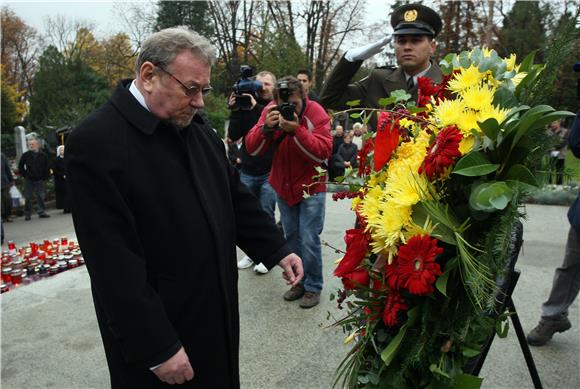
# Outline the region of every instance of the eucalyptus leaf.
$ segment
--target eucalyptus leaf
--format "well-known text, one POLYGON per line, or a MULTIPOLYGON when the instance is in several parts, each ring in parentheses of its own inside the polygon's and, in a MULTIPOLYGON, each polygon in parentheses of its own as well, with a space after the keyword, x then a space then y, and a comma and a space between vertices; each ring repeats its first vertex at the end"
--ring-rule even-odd
POLYGON ((411 97, 412 96, 405 91, 406 90, 400 89, 392 92, 391 93, 390 97, 392 98, 394 97, 395 98, 395 102, 406 101, 410 99, 411 97))
POLYGON ((494 212, 494 211, 504 209, 507 205, 513 196, 513 190, 504 182, 486 182, 473 187, 469 200, 469 204, 471 208, 477 211, 494 212))
POLYGON ((394 96, 393 96, 390 97, 380 98, 377 102, 379 106, 385 107, 394 103, 395 103, 396 99, 394 96))

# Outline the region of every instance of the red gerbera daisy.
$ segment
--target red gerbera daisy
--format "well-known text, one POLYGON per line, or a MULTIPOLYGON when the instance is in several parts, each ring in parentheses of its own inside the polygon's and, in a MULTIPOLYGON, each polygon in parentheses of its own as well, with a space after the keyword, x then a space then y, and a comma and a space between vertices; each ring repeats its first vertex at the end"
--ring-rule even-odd
POLYGON ((447 167, 453 164, 455 158, 461 156, 461 152, 459 150, 459 144, 463 136, 456 126, 448 126, 437 135, 435 141, 429 148, 426 156, 419 170, 419 174, 425 172, 430 180, 435 176, 441 176, 447 167))
POLYGON ((394 257, 390 265, 388 262, 385 265, 385 278, 387 283, 391 289, 397 289, 399 284, 399 274, 397 266, 398 261, 398 257, 394 257))
POLYGON ((386 297, 386 301, 382 317, 384 324, 390 327, 396 325, 398 322, 398 313, 408 309, 408 305, 407 305, 402 297, 399 292, 393 291, 386 297))
POLYGON ((418 235, 411 238, 406 245, 400 247, 398 251, 398 264, 397 268, 399 276, 399 286, 408 289, 410 293, 418 295, 428 295, 434 291, 433 285, 437 276, 442 274, 439 264, 435 261, 435 257, 444 250, 436 245, 437 239, 430 239, 429 235, 421 236, 418 235))

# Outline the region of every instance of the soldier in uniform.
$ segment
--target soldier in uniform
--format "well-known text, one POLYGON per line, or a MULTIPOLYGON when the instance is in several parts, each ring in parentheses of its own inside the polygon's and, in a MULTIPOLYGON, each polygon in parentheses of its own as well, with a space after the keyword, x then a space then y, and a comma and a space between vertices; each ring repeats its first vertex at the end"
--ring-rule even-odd
POLYGON ((431 61, 431 57, 434 53, 436 46, 434 39, 441 30, 442 24, 440 17, 434 10, 419 4, 409 4, 397 8, 391 15, 391 24, 394 30, 394 43, 396 56, 399 67, 379 68, 372 70, 368 77, 354 83, 349 83, 362 64, 363 61, 382 51, 383 47, 390 41, 390 37, 360 48, 348 50, 333 70, 326 81, 321 93, 321 103, 325 108, 330 109, 342 110, 348 108, 345 102, 361 99, 360 106, 368 108, 379 108, 378 100, 389 96, 392 91, 402 89, 411 93, 412 99, 417 100, 417 77, 425 76, 430 78, 437 83, 442 82, 442 73, 438 65, 431 61))

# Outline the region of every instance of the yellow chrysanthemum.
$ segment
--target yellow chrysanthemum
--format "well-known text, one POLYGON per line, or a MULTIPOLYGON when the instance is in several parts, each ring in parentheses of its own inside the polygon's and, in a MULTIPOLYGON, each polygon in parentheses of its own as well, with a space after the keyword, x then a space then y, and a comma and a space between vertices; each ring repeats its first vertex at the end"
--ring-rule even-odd
POLYGON ((504 59, 504 61, 506 64, 506 70, 508 71, 513 71, 516 65, 516 54, 514 53, 513 52, 510 56, 510 57, 504 59))
POLYGON ((404 128, 409 130, 413 128, 415 123, 415 122, 406 118, 402 118, 399 122, 400 126, 404 128))
POLYGON ((480 72, 477 67, 471 65, 468 69, 462 68, 460 73, 455 74, 453 78, 449 82, 448 88, 453 92, 457 93, 474 86, 480 84, 483 79, 485 74, 480 72))
POLYGON ((442 100, 435 108, 433 113, 433 117, 437 126, 443 128, 452 124, 456 124, 459 119, 462 112, 467 108, 461 99, 454 99, 452 100, 442 100))
POLYGON ((505 119, 509 110, 505 109, 491 105, 491 106, 486 109, 481 110, 477 115, 477 121, 483 122, 490 118, 495 118, 498 123, 502 123, 505 119))
POLYGON ((368 181, 368 186, 376 186, 381 184, 385 182, 387 178, 388 175, 386 171, 382 170, 380 172, 370 175, 368 181))
POLYGON ((398 148, 396 152, 396 157, 399 159, 418 159, 422 161, 426 155, 426 151, 429 145, 429 140, 428 135, 424 132, 421 132, 419 136, 415 138, 408 142, 403 142, 398 148), (423 136, 427 135, 427 137, 423 136))
POLYGON ((495 92, 494 88, 488 85, 484 85, 480 86, 477 85, 464 90, 460 94, 462 98, 464 103, 467 107, 477 111, 488 109, 491 105, 493 101, 494 93, 495 92))
POLYGON ((464 155, 472 151, 475 143, 475 138, 472 134, 468 136, 464 136, 459 145, 459 149, 462 154, 464 155))
POLYGON ((419 175, 417 172, 418 167, 412 167, 408 165, 406 169, 400 169, 392 173, 394 173, 387 182, 385 190, 386 189, 390 197, 390 201, 395 204, 402 207, 406 207, 414 205, 421 201, 423 197, 422 195, 427 192, 427 181, 425 175, 419 175))
POLYGON ((371 244, 372 252, 379 253, 386 250, 400 242, 403 237, 403 228, 411 223, 411 207, 400 207, 387 200, 380 202, 380 213, 375 217, 368 219, 368 228, 371 232, 372 241, 371 244))
POLYGON ((465 110, 460 116, 456 123, 458 128, 462 133, 464 137, 472 135, 472 129, 480 131, 479 127, 477 123, 477 117, 475 112, 471 110, 465 110))

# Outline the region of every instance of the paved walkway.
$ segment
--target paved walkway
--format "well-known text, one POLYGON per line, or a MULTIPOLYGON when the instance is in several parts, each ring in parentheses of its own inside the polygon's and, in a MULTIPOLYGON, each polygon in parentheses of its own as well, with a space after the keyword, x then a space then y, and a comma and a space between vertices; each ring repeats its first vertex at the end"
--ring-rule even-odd
MULTIPOLYGON (((5 388, 109 388, 108 374, 91 298, 89 277, 84 267, 65 272, 49 279, 31 284, 2 295, 1 301, 2 325, 1 349, 2 365, 0 387, 5 388)), ((333 261, 339 256, 326 246, 323 251, 326 283, 321 305, 309 310, 300 309, 296 303, 284 302, 281 297, 286 288, 278 268, 264 276, 255 275, 251 270, 240 271, 239 287, 240 291, 241 355, 240 369, 242 389, 330 388, 335 368, 348 349, 343 344, 344 335, 338 329, 329 329, 328 315, 341 315, 329 297, 340 285, 340 281, 332 277, 333 261)), ((523 273, 513 297, 525 330, 529 331, 537 323, 541 302, 547 297, 552 281, 553 269, 561 263, 568 226, 565 207, 527 206, 529 220, 524 223, 524 249, 517 264, 523 273)), ((570 331, 558 335, 544 348, 531 348, 545 388, 568 389, 580 387, 580 310, 577 301, 571 308, 570 317, 574 326, 570 331)), ((484 379, 483 388, 533 388, 514 331, 505 339, 495 341, 481 374, 484 379)), ((66 235, 74 240, 71 217, 52 210, 50 219, 36 219, 26 222, 21 218, 5 225, 7 238, 21 245, 33 240, 51 239, 66 235)), ((327 198, 326 223, 322 238, 334 247, 343 247, 343 231, 352 225, 353 216, 349 211, 347 202, 334 202, 327 198)))

